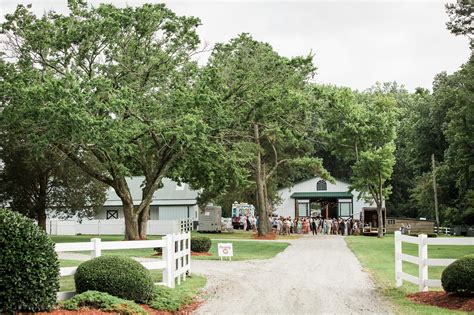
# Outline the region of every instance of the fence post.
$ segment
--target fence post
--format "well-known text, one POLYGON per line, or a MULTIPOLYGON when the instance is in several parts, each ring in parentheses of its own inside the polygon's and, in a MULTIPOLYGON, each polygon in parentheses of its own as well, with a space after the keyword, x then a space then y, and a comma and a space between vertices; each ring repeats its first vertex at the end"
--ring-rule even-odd
POLYGON ((187 250, 188 260, 188 277, 191 273, 191 232, 188 232, 188 238, 187 242, 188 246, 187 250))
POLYGON ((162 238, 165 242, 165 246, 163 247, 162 256, 166 266, 163 272, 163 282, 167 287, 174 288, 174 246, 173 234, 169 234, 162 238))
POLYGON ((419 290, 422 291, 428 291, 428 287, 426 284, 426 280, 428 280, 428 267, 426 263, 426 261, 428 258, 428 254, 427 235, 425 234, 420 234, 418 237, 418 255, 419 263, 418 261, 419 267, 419 290))
POLYGON ((396 287, 401 287, 403 283, 403 279, 402 279, 401 275, 403 271, 402 267, 403 265, 401 257, 402 251, 401 231, 395 231, 395 273, 396 287))
POLYGON ((101 239, 99 238, 95 238, 91 239, 91 241, 93 244, 93 249, 91 252, 91 254, 92 258, 93 258, 101 256, 101 239))

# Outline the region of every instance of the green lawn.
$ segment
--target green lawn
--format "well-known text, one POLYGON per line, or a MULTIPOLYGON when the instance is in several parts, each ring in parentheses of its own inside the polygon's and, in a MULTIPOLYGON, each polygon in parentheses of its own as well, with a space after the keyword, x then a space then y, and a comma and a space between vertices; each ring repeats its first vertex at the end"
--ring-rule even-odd
MULTIPOLYGON (((284 242, 258 241, 225 241, 225 243, 233 243, 233 255, 232 260, 239 260, 262 259, 268 259, 273 257, 287 248, 291 244, 284 242)), ((216 260, 220 259, 217 254, 217 244, 220 241, 213 241, 211 247, 210 252, 213 256, 193 256, 192 259, 195 260, 216 260)))
MULTIPOLYGON (((395 288, 394 253, 394 235, 386 235, 382 240, 375 237, 354 236, 346 237, 345 239, 348 245, 358 258, 362 265, 375 279, 382 292, 395 306, 398 313, 403 314, 450 314, 461 313, 435 307, 426 306, 413 303, 405 298, 406 294, 418 291, 418 287, 405 281, 401 288, 395 288)), ((436 246, 430 245, 428 251, 429 258, 457 258, 469 254, 474 254, 474 247, 470 246, 436 246)), ((417 256, 417 246, 414 244, 403 243, 402 249, 403 253, 417 256)), ((429 267, 429 279, 440 279, 442 271, 444 267, 429 267)), ((403 271, 410 274, 417 275, 418 269, 416 265, 410 263, 404 262, 403 267, 403 271)))
MULTIPOLYGON (((207 236, 213 239, 231 239, 231 234, 235 241, 229 241, 234 246, 234 255, 233 260, 267 259, 273 257, 288 247, 289 243, 283 242, 261 241, 244 241, 251 238, 252 232, 236 231, 238 232, 228 234, 224 233, 201 233, 193 232, 193 236, 198 235, 207 236)), ((145 249, 132 249, 110 250, 103 250, 101 255, 118 255, 130 257, 145 257, 150 258, 154 257, 155 251, 150 247, 145 249)), ((60 243, 63 242, 86 242, 93 238, 99 236, 89 235, 78 235, 76 236, 52 236, 53 241, 60 243)), ((213 256, 194 256, 193 259, 206 260, 216 260, 220 258, 217 255, 217 243, 226 241, 213 241, 210 252, 213 256)), ((104 241, 118 241, 122 239, 122 236, 114 235, 101 236, 104 241)), ((77 266, 74 261, 61 261, 61 267, 77 266)), ((78 251, 78 253, 90 255, 90 251, 78 251)), ((159 239, 159 236, 155 236, 155 239, 159 239)))

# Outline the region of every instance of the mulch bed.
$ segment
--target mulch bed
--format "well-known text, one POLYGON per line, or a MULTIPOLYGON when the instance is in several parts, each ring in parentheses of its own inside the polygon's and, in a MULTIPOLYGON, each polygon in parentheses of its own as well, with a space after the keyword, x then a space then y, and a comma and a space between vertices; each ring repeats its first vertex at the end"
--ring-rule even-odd
POLYGON ((474 297, 470 296, 458 296, 454 295, 441 291, 431 291, 427 292, 420 292, 407 295, 408 299, 416 303, 429 305, 455 310, 469 312, 474 312, 474 297))
POLYGON ((276 238, 276 234, 272 232, 270 232, 265 236, 258 236, 257 232, 252 235, 252 239, 265 240, 275 240, 276 238))
MULTIPOLYGON (((87 308, 82 308, 76 311, 63 310, 58 308, 59 309, 54 309, 49 312, 43 312, 33 313, 36 315, 105 315, 118 314, 120 313, 109 312, 105 312, 97 309, 87 308)), ((155 315, 185 315, 190 314, 198 308, 204 301, 201 299, 195 299, 191 304, 187 305, 181 309, 177 312, 160 311, 153 309, 147 305, 143 304, 140 305, 144 310, 150 314, 155 315)), ((28 313, 16 313, 19 314, 34 314, 32 313, 28 313)))
POLYGON ((212 256, 212 253, 206 252, 191 252, 191 256, 212 256))
MULTIPOLYGON (((110 315, 114 313, 109 312, 105 312, 97 309, 85 308, 80 308, 82 309, 76 311, 72 311, 60 309, 54 309, 49 312, 39 312, 33 314, 39 315, 48 315, 52 314, 57 315, 87 315, 91 314, 94 315, 103 315, 105 314, 110 315)), ((32 314, 34 313, 16 313, 19 314, 32 314)))

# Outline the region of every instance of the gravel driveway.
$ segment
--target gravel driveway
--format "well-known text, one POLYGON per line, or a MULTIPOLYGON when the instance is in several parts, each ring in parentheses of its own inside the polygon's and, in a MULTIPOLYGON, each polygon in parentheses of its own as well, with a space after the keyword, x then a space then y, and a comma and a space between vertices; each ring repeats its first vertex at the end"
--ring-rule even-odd
POLYGON ((344 314, 391 313, 390 308, 378 297, 373 283, 367 274, 362 269, 357 259, 349 249, 341 236, 305 236, 300 239, 291 241, 292 245, 274 258, 267 260, 259 260, 239 262, 217 261, 192 261, 192 272, 202 274, 208 277, 207 289, 211 296, 196 312, 201 314, 344 314))

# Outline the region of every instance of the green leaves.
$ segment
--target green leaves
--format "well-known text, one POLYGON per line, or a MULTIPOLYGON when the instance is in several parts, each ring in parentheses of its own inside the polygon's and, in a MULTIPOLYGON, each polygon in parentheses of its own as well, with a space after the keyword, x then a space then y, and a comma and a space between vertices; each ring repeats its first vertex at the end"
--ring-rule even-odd
POLYGON ((0 311, 8 313, 19 311, 26 311, 33 312, 49 310, 56 304, 56 293, 59 288, 59 264, 53 242, 35 223, 18 213, 1 209, 0 215, 0 311))

